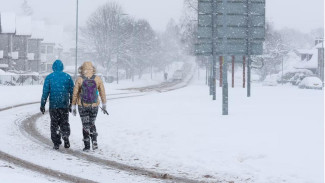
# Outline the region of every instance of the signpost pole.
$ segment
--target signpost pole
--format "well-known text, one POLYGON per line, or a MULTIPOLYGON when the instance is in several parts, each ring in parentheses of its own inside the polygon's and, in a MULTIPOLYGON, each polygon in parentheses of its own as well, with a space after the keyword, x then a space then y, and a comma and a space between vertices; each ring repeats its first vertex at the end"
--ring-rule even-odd
POLYGON ((213 95, 213 88, 212 79, 212 75, 213 61, 212 57, 209 57, 209 83, 210 95, 213 95))
POLYGON ((234 70, 235 60, 235 56, 232 56, 232 88, 234 88, 234 70))
POLYGON ((247 57, 243 56, 243 88, 247 87, 245 86, 246 84, 246 58, 247 57))
POLYGON ((247 67, 247 97, 250 97, 251 95, 251 43, 252 39, 251 18, 251 12, 250 8, 251 4, 251 0, 246 0, 247 6, 247 36, 247 56, 248 60, 247 67))
POLYGON ((213 0, 212 5, 212 51, 213 69, 213 88, 213 100, 216 100, 216 67, 216 56, 217 58, 216 51, 216 41, 217 37, 216 32, 216 18, 217 0, 213 0))
POLYGON ((228 87, 227 76, 228 60, 228 56, 224 56, 222 57, 223 63, 223 85, 222 89, 223 93, 222 91, 223 98, 222 103, 223 109, 222 114, 224 115, 228 115, 228 87))
POLYGON ((248 55, 248 59, 247 70, 247 97, 250 97, 251 95, 251 57, 252 56, 248 55))
POLYGON ((222 77, 223 70, 223 66, 222 62, 223 64, 223 59, 221 55, 219 58, 220 64, 219 62, 220 69, 219 67, 220 71, 219 86, 222 87, 223 77, 222 79, 223 75, 222 77))
MULTIPOLYGON (((228 77, 227 79, 228 71, 228 58, 229 58, 228 54, 227 45, 228 43, 226 34, 224 34, 222 38, 223 38, 222 55, 223 53, 222 66, 223 64, 222 73, 222 85, 223 83, 222 92, 223 90, 222 94, 223 98, 222 103, 223 108, 222 113, 224 115, 228 115, 228 77)), ((227 8, 223 8, 222 14, 223 13, 222 19, 222 23, 224 32, 226 32, 228 27, 227 16, 227 8)), ((222 2, 224 7, 228 7, 227 0, 223 0, 222 2)))

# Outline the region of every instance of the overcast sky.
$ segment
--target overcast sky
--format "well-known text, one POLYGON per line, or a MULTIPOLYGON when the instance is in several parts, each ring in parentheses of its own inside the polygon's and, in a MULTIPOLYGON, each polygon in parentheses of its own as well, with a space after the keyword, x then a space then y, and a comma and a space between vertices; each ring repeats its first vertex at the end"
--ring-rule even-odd
MULTIPOLYGON (((313 29, 321 27, 324 27, 324 0, 266 0, 267 8, 267 19, 272 21, 277 28, 280 29, 285 27, 297 29, 303 32, 308 32, 313 29)), ((117 0, 123 7, 125 12, 134 17, 147 19, 155 30, 162 31, 164 30, 167 23, 171 18, 178 20, 182 12, 183 6, 183 0, 117 0)), ((75 18, 76 0, 27 0, 34 11, 34 19, 42 19, 53 24, 61 24, 65 26, 65 28, 73 28, 75 25, 75 18)), ((90 14, 94 12, 98 6, 104 4, 108 0, 79 0, 80 10, 80 23, 82 24, 86 21, 90 14)), ((23 0, 0 0, 0 11, 10 11, 19 12, 23 0)))

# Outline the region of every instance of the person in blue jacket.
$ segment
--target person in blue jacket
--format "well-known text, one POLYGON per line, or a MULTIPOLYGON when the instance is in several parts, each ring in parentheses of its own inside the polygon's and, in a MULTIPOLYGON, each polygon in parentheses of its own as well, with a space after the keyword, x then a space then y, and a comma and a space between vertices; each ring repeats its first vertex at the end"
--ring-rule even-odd
POLYGON ((71 111, 71 106, 73 94, 74 83, 70 75, 64 72, 63 71, 64 67, 62 62, 60 60, 56 60, 52 66, 53 72, 46 77, 43 88, 43 93, 42 95, 40 111, 44 114, 45 112, 45 108, 46 102, 49 96, 49 110, 51 121, 51 139, 54 145, 54 149, 58 150, 61 143, 61 136, 63 140, 65 149, 70 147, 69 138, 70 134, 69 113, 71 111))

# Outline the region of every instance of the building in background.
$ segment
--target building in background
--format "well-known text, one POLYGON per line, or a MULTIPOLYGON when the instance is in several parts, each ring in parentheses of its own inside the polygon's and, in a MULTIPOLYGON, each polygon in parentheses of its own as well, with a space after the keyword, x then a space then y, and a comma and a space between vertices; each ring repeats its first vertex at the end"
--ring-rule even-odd
POLYGON ((2 69, 6 71, 9 70, 13 69, 13 68, 14 63, 12 59, 13 39, 14 34, 15 36, 16 30, 16 24, 15 26, 16 21, 16 17, 14 13, 10 12, 4 12, 0 13, 0 69, 2 69))
POLYGON ((30 39, 28 41, 28 61, 29 69, 33 72, 40 72, 41 70, 41 43, 44 39, 45 31, 45 26, 44 22, 40 21, 33 21, 32 24, 32 35, 30 39))
POLYGON ((45 23, 40 21, 32 21, 31 16, 16 16, 15 13, 7 12, 0 12, 0 69, 7 71, 10 71, 18 73, 45 72, 52 72, 52 65, 55 60, 62 58, 63 50, 63 27, 59 25, 45 25, 45 23))
POLYGON ((298 69, 307 69, 313 72, 314 75, 318 77, 324 82, 324 39, 322 38, 317 38, 315 41, 315 45, 313 48, 309 49, 297 50, 295 51, 297 55, 301 58, 300 61, 295 64, 294 67, 298 69))
POLYGON ((62 42, 63 40, 63 27, 59 25, 50 25, 45 28, 45 34, 44 39, 41 44, 41 71, 46 72, 51 72, 52 70, 52 66, 53 62, 57 59, 61 59, 63 50, 62 42))
POLYGON ((31 26, 32 28, 31 17, 29 16, 17 16, 16 19, 16 32, 14 36, 13 37, 13 48, 12 55, 13 65, 14 65, 13 69, 19 71, 30 71, 30 67, 28 61, 28 41, 31 37, 32 33, 31 26))

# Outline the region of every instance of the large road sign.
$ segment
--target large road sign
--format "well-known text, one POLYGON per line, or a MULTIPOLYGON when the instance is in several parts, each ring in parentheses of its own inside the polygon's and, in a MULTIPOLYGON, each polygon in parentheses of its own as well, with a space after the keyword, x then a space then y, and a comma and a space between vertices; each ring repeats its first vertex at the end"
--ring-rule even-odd
POLYGON ((228 94, 227 71, 227 62, 231 61, 228 56, 242 55, 240 56, 248 55, 247 74, 247 96, 250 97, 251 61, 251 55, 259 55, 263 54, 263 42, 265 38, 265 0, 198 0, 198 41, 196 45, 196 54, 199 55, 212 56, 212 85, 209 87, 213 89, 213 99, 216 100, 216 60, 217 56, 221 56, 223 61, 222 63, 223 87, 223 115, 228 115, 228 94))
POLYGON ((198 41, 196 49, 196 54, 201 55, 213 55, 212 45, 213 39, 215 42, 216 55, 259 55, 263 53, 263 43, 265 35, 265 0, 226 0, 226 4, 221 0, 205 0, 199 0, 198 9, 198 41))

